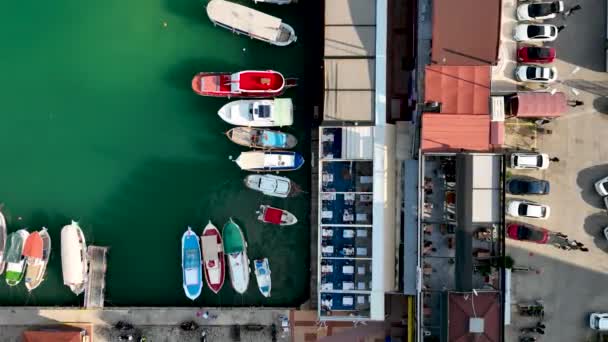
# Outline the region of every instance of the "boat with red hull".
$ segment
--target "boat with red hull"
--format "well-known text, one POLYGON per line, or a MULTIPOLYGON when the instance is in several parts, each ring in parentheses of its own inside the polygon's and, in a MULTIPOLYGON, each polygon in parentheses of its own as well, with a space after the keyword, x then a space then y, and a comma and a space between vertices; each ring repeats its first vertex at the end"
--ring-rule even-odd
POLYGON ((210 289, 217 294, 223 286, 225 278, 225 262, 222 237, 218 229, 209 221, 201 236, 202 257, 204 266, 205 279, 210 289))
POLYGON ((267 98, 279 96, 287 89, 297 85, 296 79, 286 78, 280 73, 275 71, 270 70, 262 71, 249 70, 235 73, 221 72, 204 72, 196 74, 192 81, 192 88, 194 92, 202 96, 254 98, 267 98))

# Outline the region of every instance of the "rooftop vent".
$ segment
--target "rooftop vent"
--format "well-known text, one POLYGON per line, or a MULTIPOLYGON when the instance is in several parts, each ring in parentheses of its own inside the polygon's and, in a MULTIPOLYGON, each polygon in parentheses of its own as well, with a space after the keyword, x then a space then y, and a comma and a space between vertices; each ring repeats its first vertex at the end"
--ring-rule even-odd
POLYGON ((472 333, 483 333, 484 331, 484 319, 482 318, 470 318, 469 323, 469 332, 472 333))

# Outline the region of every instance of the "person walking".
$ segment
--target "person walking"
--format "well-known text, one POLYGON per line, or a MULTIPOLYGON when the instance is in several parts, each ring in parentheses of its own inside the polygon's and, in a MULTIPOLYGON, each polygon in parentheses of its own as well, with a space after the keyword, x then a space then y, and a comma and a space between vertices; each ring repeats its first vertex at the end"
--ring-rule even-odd
POLYGON ((567 25, 562 25, 557 28, 558 29, 558 33, 565 29, 567 25))
POLYGON ((538 328, 544 329, 546 328, 545 324, 541 323, 543 322, 538 322, 536 326, 538 328))
POLYGON ((536 327, 535 329, 534 327, 534 331, 539 334, 542 335, 544 335, 544 330, 540 328, 536 327))
POLYGON ((573 107, 583 106, 584 104, 584 102, 579 100, 568 100, 567 103, 569 106, 575 108, 573 107))
POLYGON ((581 5, 578 4, 565 11, 563 15, 564 17, 565 18, 573 14, 574 12, 582 9, 581 5))
POLYGON ((557 157, 552 157, 548 159, 552 162, 558 162, 561 160, 557 157))

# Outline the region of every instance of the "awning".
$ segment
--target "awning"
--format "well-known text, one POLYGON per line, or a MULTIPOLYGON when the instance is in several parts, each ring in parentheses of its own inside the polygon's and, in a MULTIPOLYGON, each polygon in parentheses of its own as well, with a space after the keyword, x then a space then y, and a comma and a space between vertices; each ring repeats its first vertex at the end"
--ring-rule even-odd
POLYGON ((491 121, 490 124, 490 141, 491 145, 497 146, 501 146, 504 144, 505 138, 505 129, 504 122, 502 121, 491 121))
POLYGON ((56 342, 81 342, 83 334, 82 331, 73 331, 50 330, 44 330, 40 331, 25 331, 22 336, 24 342, 47 342, 51 341, 56 342))
POLYGON ((522 92, 510 98, 510 102, 511 114, 520 117, 536 118, 541 117, 558 117, 567 110, 567 102, 565 94, 561 92, 558 92, 552 95, 550 92, 522 92))

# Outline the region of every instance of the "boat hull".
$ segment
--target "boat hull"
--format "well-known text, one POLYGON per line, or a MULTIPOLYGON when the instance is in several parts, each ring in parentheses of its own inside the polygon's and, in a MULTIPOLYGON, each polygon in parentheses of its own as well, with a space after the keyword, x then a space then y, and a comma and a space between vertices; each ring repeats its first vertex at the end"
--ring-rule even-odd
POLYGON ((199 297, 203 287, 202 278, 201 249, 199 239, 189 226, 188 229, 182 236, 182 262, 183 284, 184 292, 189 299, 194 300, 199 297))
MULTIPOLYGON (((283 79, 283 85, 278 89, 272 89, 265 91, 252 91, 240 88, 235 89, 231 86, 233 82, 231 78, 234 74, 227 72, 201 72, 194 76, 192 80, 192 88, 195 93, 202 96, 233 98, 270 98, 278 96, 284 93, 285 90, 295 85, 294 81, 290 79, 288 83, 279 72, 269 71, 270 75, 274 75, 283 79)), ((266 71, 261 71, 258 73, 263 73, 266 71)))
POLYGON ((6 234, 6 220, 2 212, 0 212, 0 273, 1 275, 4 271, 6 264, 4 260, 4 256, 6 247, 7 232, 6 234))
POLYGON ((22 254, 29 233, 26 230, 22 229, 10 235, 10 246, 7 252, 6 266, 5 279, 8 286, 15 286, 19 284, 23 278, 25 271, 26 265, 24 256, 22 254))
POLYGON ((258 259, 254 260, 254 266, 256 278, 260 292, 264 297, 270 297, 271 293, 271 273, 267 257, 262 259, 258 259))
POLYGON ((260 127, 276 127, 289 126, 293 124, 293 104, 291 98, 277 98, 273 99, 245 99, 228 102, 218 110, 218 115, 226 122, 235 126, 260 127))
POLYGON ((225 279, 225 258, 223 250, 223 241, 219 231, 210 221, 202 232, 201 239, 201 243, 203 258, 205 280, 210 289, 217 294, 223 286, 225 279), (215 237, 214 245, 206 245, 206 241, 210 241, 204 237, 215 237), (207 259, 208 249, 212 251, 212 256, 207 259), (211 261, 214 267, 209 267, 211 261))
POLYGON ((242 152, 240 156, 236 160, 237 165, 243 170, 267 172, 296 171, 304 165, 304 158, 299 153, 284 151, 251 151, 249 152, 242 152), (283 163, 268 162, 267 160, 275 159, 279 159, 282 157, 287 157, 288 161, 283 163), (253 156, 256 158, 249 158, 246 156, 253 156), (257 157, 253 154, 258 154, 257 157), (261 153, 263 157, 259 155, 261 153))
POLYGON ((239 145, 252 148, 263 149, 289 149, 294 148, 297 144, 297 139, 291 134, 273 130, 247 127, 235 127, 226 132, 227 137, 233 142, 239 145))
POLYGON ((290 226, 296 224, 298 221, 295 215, 286 210, 272 207, 267 205, 260 205, 258 219, 260 222, 277 225, 284 226, 290 226))
POLYGON ((233 288, 237 293, 242 294, 246 292, 249 284, 249 275, 250 271, 249 266, 249 260, 247 254, 246 242, 241 229, 231 218, 224 226, 222 236, 224 244, 224 253, 227 255, 231 284, 233 288))
POLYGON ((267 174, 253 174, 247 176, 244 180, 245 187, 262 193, 269 196, 282 198, 286 198, 294 194, 291 180, 289 179, 290 178, 267 174))
POLYGON ((41 284, 44 279, 44 275, 47 267, 50 256, 51 250, 51 241, 50 236, 46 228, 44 228, 39 232, 43 242, 43 250, 42 259, 38 260, 28 260, 27 264, 27 269, 25 275, 25 285, 29 292, 35 289, 41 284))
POLYGON ((74 294, 79 295, 84 291, 88 274, 88 256, 85 237, 77 222, 73 221, 70 224, 63 227, 61 233, 61 255, 63 279, 65 285, 69 287, 74 294))

